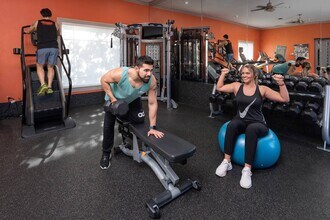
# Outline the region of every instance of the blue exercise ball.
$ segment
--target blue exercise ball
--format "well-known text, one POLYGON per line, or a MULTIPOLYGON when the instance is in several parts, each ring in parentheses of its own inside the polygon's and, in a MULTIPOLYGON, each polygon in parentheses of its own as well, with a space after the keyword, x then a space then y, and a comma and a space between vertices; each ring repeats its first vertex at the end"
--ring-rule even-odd
MULTIPOLYGON (((269 133, 263 137, 258 139, 258 142, 254 161, 253 168, 260 169, 267 168, 272 166, 278 161, 280 154, 281 149, 279 141, 277 135, 269 128, 269 133)), ((236 142, 233 154, 231 158, 232 161, 243 166, 244 166, 245 162, 245 134, 240 134, 237 139, 236 142)), ((224 152, 224 147, 225 137, 227 126, 230 122, 226 122, 220 129, 218 135, 218 139, 221 151, 224 152)))

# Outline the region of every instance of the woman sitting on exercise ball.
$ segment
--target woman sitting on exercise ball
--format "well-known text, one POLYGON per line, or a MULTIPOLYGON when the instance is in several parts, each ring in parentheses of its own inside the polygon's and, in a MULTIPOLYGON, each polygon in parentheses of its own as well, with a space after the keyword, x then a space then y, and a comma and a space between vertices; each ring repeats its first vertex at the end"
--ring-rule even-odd
POLYGON ((289 95, 284 82, 284 76, 277 74, 273 75, 272 77, 277 83, 279 87, 279 92, 273 90, 266 86, 258 85, 257 82, 257 77, 259 73, 259 69, 252 65, 245 65, 241 71, 241 79, 242 83, 236 82, 224 85, 225 78, 229 71, 229 69, 222 69, 220 77, 217 84, 217 90, 226 93, 234 93, 238 109, 237 115, 230 122, 227 127, 224 150, 225 155, 223 160, 216 170, 216 175, 220 177, 224 177, 228 171, 232 169, 231 158, 232 153, 233 153, 236 140, 239 134, 245 133, 245 165, 243 169, 240 184, 242 188, 248 189, 252 186, 252 182, 251 178, 252 174, 251 169, 254 159, 258 138, 266 136, 269 130, 262 112, 262 104, 264 99, 267 99, 278 102, 289 102, 289 95))

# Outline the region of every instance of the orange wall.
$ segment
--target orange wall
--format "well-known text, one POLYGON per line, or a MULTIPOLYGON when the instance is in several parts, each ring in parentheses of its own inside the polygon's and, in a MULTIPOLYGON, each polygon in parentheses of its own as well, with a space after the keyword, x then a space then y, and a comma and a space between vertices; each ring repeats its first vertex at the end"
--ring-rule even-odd
MULTIPOLYGON (((41 8, 49 7, 52 11, 54 20, 57 17, 109 23, 122 22, 127 24, 131 23, 154 22, 164 23, 169 19, 175 20, 175 27, 179 28, 183 27, 210 26, 217 40, 227 33, 233 43, 234 52, 237 58, 237 40, 244 40, 253 41, 255 45, 255 59, 257 56, 257 52, 261 46, 259 44, 261 38, 259 30, 249 28, 248 30, 245 26, 236 25, 207 18, 202 19, 198 16, 188 15, 171 11, 167 11, 156 8, 152 8, 142 5, 135 4, 121 0, 66 0, 33 0, 29 1, 23 0, 1 1, 0 12, 0 25, 3 30, 0 36, 0 103, 7 102, 8 95, 18 100, 22 100, 22 83, 20 67, 20 57, 12 54, 13 48, 20 47, 20 31, 22 26, 31 24, 36 20, 41 18, 39 12, 41 8)), ((35 52, 33 47, 31 53, 35 52)))
MULTIPOLYGON (((223 34, 228 34, 233 44, 234 53, 236 58, 238 53, 237 44, 238 40, 254 42, 254 60, 258 57, 258 50, 264 51, 272 57, 277 45, 287 46, 286 59, 294 59, 293 54, 293 44, 309 44, 310 60, 314 67, 314 38, 330 38, 330 23, 323 24, 305 25, 296 26, 288 28, 279 28, 267 30, 259 30, 240 25, 236 25, 203 17, 196 16, 159 9, 131 3, 120 0, 72 0, 68 1, 64 0, 35 0, 31 1, 19 0, 12 0, 10 1, 2 1, 0 9, 0 24, 3 30, 0 36, 0 103, 7 102, 8 95, 19 101, 22 97, 22 87, 19 55, 12 55, 12 49, 16 47, 20 47, 20 30, 21 26, 30 24, 41 17, 39 13, 41 8, 48 7, 53 11, 53 18, 60 17, 90 21, 110 23, 121 22, 126 23, 153 22, 164 23, 169 19, 175 20, 174 26, 179 28, 184 27, 210 26, 210 31, 214 33, 216 39, 221 39, 223 34)), ((36 50, 33 48, 32 53, 36 50)))
POLYGON ((284 28, 279 28, 267 30, 261 30, 261 37, 260 46, 268 55, 273 57, 273 55, 276 50, 276 46, 278 45, 287 47, 286 54, 286 60, 294 60, 294 54, 293 56, 294 48, 294 44, 309 44, 309 60, 312 64, 314 70, 315 65, 314 64, 315 60, 314 39, 317 38, 330 38, 330 23, 325 23, 323 24, 316 24, 302 25, 284 28))

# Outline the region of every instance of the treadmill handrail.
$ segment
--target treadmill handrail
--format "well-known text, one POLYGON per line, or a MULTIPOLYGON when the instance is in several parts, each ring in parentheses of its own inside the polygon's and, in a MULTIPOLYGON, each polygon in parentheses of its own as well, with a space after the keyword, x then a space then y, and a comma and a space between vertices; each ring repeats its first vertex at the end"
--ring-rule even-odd
POLYGON ((25 110, 26 106, 26 78, 25 80, 26 72, 26 66, 25 57, 26 55, 24 51, 25 51, 24 42, 24 34, 28 34, 24 32, 25 28, 29 28, 30 26, 31 25, 26 25, 21 28, 21 51, 20 56, 21 68, 22 74, 21 72, 22 77, 23 95, 22 113, 22 120, 25 124, 26 120, 26 118, 25 114, 26 114, 25 110))
POLYGON ((66 117, 68 117, 69 113, 70 102, 71 98, 72 88, 71 69, 71 65, 67 51, 62 35, 58 35, 60 36, 60 40, 61 56, 59 55, 58 57, 61 62, 63 68, 66 75, 67 76, 69 85, 67 98, 66 107, 66 117), (64 64, 64 56, 66 59, 66 61, 68 65, 68 70, 64 64))

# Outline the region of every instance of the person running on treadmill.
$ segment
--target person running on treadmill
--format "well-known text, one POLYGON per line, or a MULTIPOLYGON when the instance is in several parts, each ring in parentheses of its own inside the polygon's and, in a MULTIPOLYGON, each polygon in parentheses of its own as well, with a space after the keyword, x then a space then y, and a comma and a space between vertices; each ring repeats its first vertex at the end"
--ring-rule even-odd
MULTIPOLYGON (((105 97, 105 101, 110 100, 113 105, 118 100, 124 100, 128 105, 129 109, 128 113, 123 118, 135 123, 144 123, 145 114, 143 108, 142 109, 141 95, 147 92, 148 94, 149 121, 150 125, 147 136, 153 135, 157 138, 162 138, 164 134, 156 129, 156 119, 158 107, 157 98, 157 85, 155 76, 152 74, 153 70, 154 60, 148 56, 142 56, 138 58, 134 67, 122 67, 111 70, 104 74, 101 78, 101 85, 106 94, 105 97)), ((107 169, 110 167, 111 153, 114 142, 114 128, 116 120, 116 116, 109 111, 106 111, 105 114, 103 128, 103 133, 102 156, 100 162, 100 169, 107 169)))
POLYGON ((31 25, 27 32, 28 33, 32 33, 33 31, 37 31, 37 37, 38 41, 37 46, 37 52, 36 56, 37 58, 36 62, 38 78, 41 86, 39 87, 37 95, 42 96, 46 94, 53 94, 52 86, 52 82, 54 77, 54 66, 57 62, 58 52, 59 54, 58 47, 57 37, 59 34, 59 26, 57 22, 52 20, 51 19, 52 14, 51 10, 47 8, 43 8, 40 12, 42 16, 42 19, 35 22, 31 25), (47 69, 48 71, 47 76, 48 80, 46 85, 45 81, 45 77, 44 66, 47 62, 47 69))

